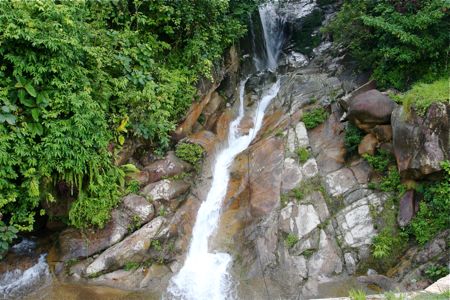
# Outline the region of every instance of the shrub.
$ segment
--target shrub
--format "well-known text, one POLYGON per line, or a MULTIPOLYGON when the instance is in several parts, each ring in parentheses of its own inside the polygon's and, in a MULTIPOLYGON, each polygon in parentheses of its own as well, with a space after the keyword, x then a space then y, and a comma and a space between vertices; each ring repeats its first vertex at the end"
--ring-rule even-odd
POLYGON ((449 45, 449 36, 446 31, 449 26, 448 10, 450 5, 446 0, 400 1, 386 1, 346 0, 336 18, 323 30, 332 33, 334 40, 348 49, 351 55, 359 61, 362 68, 373 70, 373 76, 377 81, 377 85, 386 87, 393 86, 399 89, 403 89, 409 84, 420 79, 429 80, 449 73, 446 68, 449 45))
POLYGON ((426 269, 425 272, 426 277, 433 281, 437 281, 439 279, 448 275, 449 273, 449 268, 446 266, 432 265, 426 269))
POLYGON ((285 241, 285 243, 288 248, 292 248, 299 240, 297 236, 294 234, 290 233, 286 236, 285 241))
POLYGON ((311 110, 304 113, 302 119, 307 129, 312 129, 316 127, 325 121, 328 117, 328 112, 323 108, 315 108, 311 110))
POLYGON ((202 147, 196 144, 186 143, 181 143, 177 145, 176 150, 176 156, 185 161, 195 166, 200 161, 203 156, 204 151, 202 147))
POLYGON ((382 150, 378 150, 375 155, 364 154, 363 157, 376 171, 381 172, 385 172, 388 168, 389 164, 393 163, 394 161, 392 156, 388 151, 382 150))
POLYGON ((419 244, 422 245, 432 239, 437 233, 450 227, 450 202, 450 161, 443 161, 441 164, 444 170, 444 173, 442 179, 436 182, 422 184, 418 187, 418 191, 422 193, 424 197, 419 206, 419 210, 417 214, 410 224, 410 229, 419 244))
POLYGON ((412 106, 419 115, 424 116, 430 105, 434 103, 439 102, 450 104, 449 87, 449 83, 448 78, 442 78, 442 79, 435 81, 431 84, 421 83, 414 84, 410 90, 403 94, 394 96, 397 101, 401 101, 406 111, 410 111, 412 106))
POLYGON ((352 123, 350 122, 349 121, 346 127, 344 140, 344 144, 347 151, 347 155, 352 155, 356 153, 357 153, 359 144, 364 136, 364 132, 352 123))
POLYGON ((304 197, 305 196, 303 191, 301 187, 296 188, 292 189, 291 193, 293 194, 293 195, 298 201, 303 199, 304 197))
POLYGON ((304 163, 305 162, 309 159, 310 155, 310 154, 307 148, 301 147, 296 149, 296 153, 298 157, 300 163, 304 163))
POLYGON ((0 259, 1 259, 8 249, 13 240, 18 237, 17 236, 18 230, 13 226, 9 226, 5 225, 5 223, 0 220, 0 259))

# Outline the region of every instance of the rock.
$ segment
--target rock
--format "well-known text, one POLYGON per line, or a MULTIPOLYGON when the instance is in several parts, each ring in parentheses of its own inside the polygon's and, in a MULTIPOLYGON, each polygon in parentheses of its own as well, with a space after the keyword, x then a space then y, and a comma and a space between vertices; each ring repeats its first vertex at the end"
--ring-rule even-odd
POLYGON ((311 203, 314 207, 317 212, 318 215, 321 222, 324 222, 330 215, 326 202, 322 194, 323 193, 319 191, 315 191, 310 194, 306 196, 302 202, 303 203, 311 203))
POLYGON ((154 207, 143 197, 135 195, 129 195, 123 199, 123 204, 111 212, 111 220, 101 229, 88 229, 81 231, 73 228, 69 228, 63 231, 59 236, 60 260, 65 261, 72 259, 77 259, 81 257, 87 257, 99 252, 122 240, 125 236, 132 228, 140 225, 152 219, 154 215, 154 207))
POLYGON ((344 166, 346 151, 344 145, 344 125, 339 121, 340 117, 338 112, 336 110, 323 125, 315 128, 309 132, 309 138, 312 150, 317 162, 321 174, 325 174, 338 170, 344 166))
POLYGON ((146 196, 151 198, 153 201, 162 200, 168 201, 177 197, 181 195, 186 192, 190 188, 190 184, 182 180, 171 180, 165 179, 157 182, 151 183, 144 188, 141 193, 146 196))
POLYGON ((207 119, 208 118, 216 112, 224 101, 225 101, 221 95, 219 95, 215 90, 211 96, 211 98, 209 102, 204 109, 203 112, 203 113, 207 119))
POLYGON ((356 270, 357 262, 351 253, 345 253, 344 256, 345 264, 347 271, 349 274, 350 275, 355 274, 356 270))
POLYGON ((327 175, 325 179, 327 190, 329 194, 335 197, 343 194, 353 188, 358 184, 354 176, 352 171, 348 168, 343 168, 327 175))
POLYGON ((253 217, 256 217, 264 215, 270 212, 280 201, 280 193, 283 157, 284 148, 281 140, 273 137, 266 140, 262 140, 254 145, 249 149, 251 158, 250 163, 250 176, 249 180, 250 196, 250 212, 253 217))
POLYGON ((356 279, 360 282, 367 284, 373 284, 377 286, 386 291, 392 291, 399 290, 399 286, 395 281, 395 280, 383 275, 371 275, 367 276, 360 276, 356 279))
POLYGON ((186 140, 187 142, 199 145, 208 153, 214 152, 215 148, 215 147, 218 142, 218 140, 215 134, 210 131, 204 130, 199 131, 199 132, 189 135, 186 140))
POLYGON ((336 216, 336 220, 338 224, 338 231, 340 231, 343 239, 344 247, 347 246, 354 248, 358 248, 366 245, 370 245, 373 237, 377 233, 374 227, 371 213, 371 209, 381 208, 383 203, 387 200, 387 194, 372 194, 355 202, 341 210, 336 216))
POLYGON ((374 134, 367 134, 361 141, 358 147, 358 154, 362 156, 364 154, 374 155, 378 144, 378 141, 374 134))
POLYGON ((365 159, 360 159, 359 160, 352 162, 351 167, 350 167, 355 177, 359 184, 367 184, 369 181, 369 176, 371 172, 372 169, 365 159))
POLYGON ((298 164, 297 161, 291 158, 286 158, 284 162, 282 177, 282 192, 286 192, 289 191, 298 186, 298 185, 301 181, 303 177, 302 172, 302 170, 298 164))
POLYGON ((425 291, 431 293, 440 294, 445 291, 449 291, 450 289, 450 275, 448 275, 438 280, 434 283, 425 289, 425 291))
POLYGON ((173 176, 177 174, 181 173, 185 171, 188 171, 193 168, 187 163, 181 160, 177 157, 173 151, 169 151, 165 159, 157 161, 145 167, 144 171, 148 173, 148 182, 146 183, 151 183, 160 180, 164 177, 173 176))
POLYGON ((296 235, 299 239, 303 237, 309 233, 317 227, 320 223, 319 216, 315 209, 313 205, 298 205, 291 202, 285 207, 281 210, 280 215, 280 229, 287 233, 292 233, 296 235))
POLYGON ((411 221, 415 214, 415 207, 414 190, 408 190, 402 197, 399 204, 399 211, 397 219, 399 226, 403 227, 409 224, 410 220, 411 221))
POLYGON ((393 142, 394 151, 397 163, 398 169, 402 177, 407 178, 419 179, 426 175, 440 171, 441 169, 440 162, 450 158, 450 117, 449 113, 450 109, 450 105, 446 105, 442 103, 434 103, 429 108, 425 116, 421 117, 412 110, 409 116, 401 106, 397 107, 392 114, 393 142))
POLYGON ((337 245, 326 234, 324 230, 320 230, 320 235, 319 250, 313 254, 308 263, 308 276, 312 277, 323 276, 328 276, 334 274, 338 274, 342 272, 342 262, 340 257, 337 252, 337 245))
POLYGON ((126 210, 129 215, 136 220, 137 216, 140 224, 133 224, 138 225, 146 223, 150 221, 154 217, 155 213, 153 205, 147 201, 144 197, 136 195, 131 194, 127 196, 122 200, 122 206, 123 210, 126 210))
POLYGON ((303 122, 299 122, 294 129, 290 128, 288 132, 287 147, 288 151, 292 154, 295 154, 297 149, 300 147, 304 148, 309 147, 309 141, 307 131, 305 126, 303 122))
POLYGON ((366 130, 372 128, 377 125, 385 124, 389 124, 390 122, 392 112, 397 104, 377 90, 373 89, 358 95, 350 100, 347 113, 347 118, 360 128, 366 130))
POLYGON ((144 259, 153 239, 157 236, 165 220, 163 217, 158 217, 145 225, 122 241, 111 247, 102 253, 87 267, 86 272, 87 276, 103 272, 108 271, 122 267, 128 262, 140 262, 144 259))
POLYGON ((312 178, 318 175, 318 168, 316 160, 314 158, 310 158, 312 159, 309 159, 303 164, 302 169, 302 174, 303 174, 305 178, 312 178))
POLYGON ((392 139, 393 134, 392 131, 392 126, 390 125, 376 125, 371 131, 376 137, 379 142, 390 142, 392 139))
POLYGON ((306 66, 309 62, 308 58, 304 55, 300 53, 292 51, 292 52, 289 53, 287 57, 287 61, 289 68, 296 69, 300 68, 301 67, 306 66))

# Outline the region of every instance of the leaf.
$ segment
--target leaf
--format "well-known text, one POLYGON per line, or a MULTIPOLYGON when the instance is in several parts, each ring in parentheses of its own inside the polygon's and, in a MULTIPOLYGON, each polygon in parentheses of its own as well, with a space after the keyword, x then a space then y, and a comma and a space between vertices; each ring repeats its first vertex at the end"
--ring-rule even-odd
POLYGON ((47 98, 46 93, 40 92, 42 93, 38 93, 37 96, 36 102, 38 106, 45 107, 48 105, 48 96, 47 98))
POLYGON ((32 86, 30 82, 28 83, 24 86, 24 87, 29 94, 33 97, 36 97, 37 95, 36 91, 33 86, 32 86))
POLYGON ((118 141, 120 145, 123 145, 125 141, 125 137, 122 135, 121 135, 118 137, 118 141))
POLYGON ((33 108, 35 109, 31 109, 31 114, 34 120, 37 122, 39 121, 40 110, 37 108, 33 108))
POLYGON ((124 164, 126 165, 122 165, 121 168, 124 172, 129 173, 135 173, 139 172, 139 170, 135 165, 131 164, 124 164))
POLYGON ((16 123, 16 116, 15 116, 11 114, 7 114, 6 117, 6 122, 11 125, 15 125, 16 123))
POLYGON ((28 107, 32 107, 34 106, 34 102, 33 99, 26 98, 26 95, 25 90, 21 89, 18 92, 19 101, 24 105, 28 107))
POLYGON ((26 82, 26 81, 23 77, 17 76, 16 77, 17 82, 15 86, 17 88, 23 88, 25 86, 26 82))

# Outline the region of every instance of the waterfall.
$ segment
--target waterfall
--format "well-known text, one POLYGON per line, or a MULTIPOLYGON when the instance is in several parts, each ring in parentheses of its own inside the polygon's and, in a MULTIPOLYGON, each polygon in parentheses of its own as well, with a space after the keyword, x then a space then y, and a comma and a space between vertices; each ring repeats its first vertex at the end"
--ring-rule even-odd
POLYGON ((283 28, 285 19, 278 15, 276 10, 277 6, 277 2, 269 2, 259 7, 259 13, 263 31, 266 54, 266 67, 271 70, 275 71, 278 65, 278 60, 282 50, 285 37, 283 28))
POLYGON ((280 86, 279 80, 270 87, 262 97, 253 116, 253 122, 254 126, 247 135, 242 135, 239 130, 239 125, 245 113, 244 106, 244 94, 246 79, 240 83, 239 107, 237 117, 231 122, 228 137, 227 146, 217 154, 213 168, 212 184, 205 201, 201 204, 193 230, 191 244, 184 264, 179 273, 172 278, 167 293, 174 299, 199 300, 234 299, 233 283, 227 269, 232 259, 229 254, 213 251, 209 248, 209 239, 218 227, 221 206, 227 191, 228 184, 230 177, 229 168, 236 156, 248 147, 261 127, 265 111, 271 101, 278 93, 280 86))

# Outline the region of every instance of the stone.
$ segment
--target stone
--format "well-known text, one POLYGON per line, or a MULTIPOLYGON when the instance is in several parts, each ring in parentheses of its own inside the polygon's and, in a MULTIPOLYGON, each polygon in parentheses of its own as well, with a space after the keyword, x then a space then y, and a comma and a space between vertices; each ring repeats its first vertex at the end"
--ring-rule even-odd
POLYGON ((377 90, 373 89, 366 92, 359 94, 350 100, 347 113, 347 118, 362 129, 369 129, 381 124, 389 124, 390 122, 392 112, 396 106, 396 103, 377 90))
POLYGON ((284 149, 282 140, 274 137, 259 142, 250 147, 250 173, 249 178, 250 200, 250 212, 253 217, 258 217, 267 214, 280 203, 280 193, 283 164, 283 157, 284 149))
POLYGON ((168 201, 177 197, 184 193, 190 188, 190 184, 182 180, 171 180, 165 179, 160 181, 148 184, 142 191, 141 194, 147 197, 149 197, 154 201, 163 200, 168 201))
POLYGON ((330 215, 326 202, 322 193, 323 192, 317 191, 315 191, 310 194, 307 195, 303 201, 302 199, 302 203, 311 203, 314 207, 317 212, 318 215, 321 222, 324 222, 330 215))
POLYGON ((296 69, 297 69, 304 66, 308 64, 309 62, 308 58, 304 55, 300 53, 292 51, 292 53, 291 51, 287 57, 287 60, 289 68, 296 69))
POLYGON ((284 161, 283 171, 282 176, 282 192, 287 192, 298 186, 298 185, 302 180, 303 176, 302 174, 302 170, 298 164, 297 161, 291 158, 286 158, 284 161))
POLYGON ((371 134, 367 134, 361 141, 358 147, 358 154, 362 156, 363 155, 365 154, 374 155, 378 144, 378 141, 375 135, 371 134))
POLYGON ((355 177, 359 184, 367 184, 369 181, 369 176, 372 170, 370 166, 367 162, 367 161, 363 159, 359 159, 359 160, 352 162, 350 169, 351 169, 355 177))
POLYGON ((302 166, 302 173, 306 179, 311 178, 312 178, 318 175, 318 168, 316 160, 313 158, 309 158, 302 166))
POLYGON ((392 139, 393 134, 392 131, 392 126, 390 125, 376 125, 371 131, 376 137, 379 142, 383 142, 386 143, 391 141, 392 139))
POLYGON ((288 135, 287 144, 287 148, 290 153, 295 154, 297 149, 300 147, 306 148, 309 147, 309 140, 306 128, 303 122, 299 122, 295 127, 296 128, 289 128, 288 135))
POLYGON ((309 131, 309 139, 313 153, 318 165, 320 173, 325 175, 331 172, 338 170, 344 166, 346 150, 344 144, 344 125, 339 120, 339 114, 336 112, 331 115, 322 126, 319 126, 309 131))
POLYGON ((321 230, 320 233, 319 250, 312 255, 308 262, 308 276, 312 277, 323 276, 328 276, 334 274, 338 274, 342 272, 342 262, 340 257, 337 252, 337 245, 327 235, 324 230, 321 230))
POLYGON ((347 252, 344 255, 345 264, 348 274, 351 275, 355 274, 357 265, 357 263, 355 259, 352 254, 347 252))
POLYGON ((215 149, 215 147, 218 142, 218 140, 216 136, 213 132, 206 130, 202 130, 200 131, 192 134, 187 137, 186 140, 187 142, 199 145, 208 153, 212 153, 215 149))
POLYGON ((402 197, 399 204, 399 212, 397 217, 397 221, 399 225, 399 226, 403 227, 409 224, 410 220, 411 221, 415 214, 415 207, 414 190, 408 190, 402 197))
POLYGON ((163 217, 158 217, 145 225, 122 241, 109 248, 102 253, 87 267, 86 272, 88 276, 102 272, 109 271, 123 267, 126 263, 131 261, 136 262, 140 262, 144 259, 153 239, 157 236, 165 220, 163 217))
POLYGON ((148 179, 147 183, 150 183, 158 181, 165 177, 173 176, 183 172, 191 170, 192 166, 178 158, 173 151, 169 151, 167 155, 164 159, 156 161, 149 165, 144 168, 144 171, 148 173, 148 179))
POLYGON ((425 176, 442 170, 440 163, 450 158, 450 106, 443 103, 434 103, 429 108, 424 117, 417 115, 413 110, 408 115, 401 106, 397 107, 392 114, 393 144, 398 170, 403 178, 419 179, 425 176))
POLYGON ((335 197, 343 194, 353 188, 358 184, 354 176, 352 171, 348 168, 343 168, 327 175, 325 178, 326 187, 329 194, 335 197))
POLYGON ((58 238, 59 244, 60 260, 65 261, 72 259, 76 259, 90 256, 101 251, 122 240, 131 228, 138 226, 151 220, 154 216, 154 207, 143 197, 135 195, 128 195, 122 200, 122 204, 111 212, 111 220, 102 228, 92 228, 81 231, 74 228, 69 228, 61 232, 58 238))
POLYGON ((450 289, 450 274, 446 276, 442 278, 441 278, 431 285, 425 289, 425 291, 431 293, 440 294, 444 292, 445 291, 449 291, 450 289))
POLYGON ((204 114, 206 118, 208 118, 212 115, 220 108, 221 104, 225 101, 221 95, 219 95, 216 91, 212 93, 212 94, 208 104, 206 106, 203 111, 203 115, 204 114))
POLYGON ((280 215, 280 229, 287 233, 292 233, 296 235, 299 239, 303 237, 309 233, 317 227, 320 223, 319 216, 315 209, 313 205, 299 205, 289 202, 287 206, 281 210, 280 215))
POLYGON ((133 224, 138 225, 146 223, 150 221, 154 217, 155 213, 153 205, 143 197, 141 196, 131 194, 123 198, 122 202, 122 206, 125 211, 130 215, 135 221, 137 216, 140 224, 133 224))

